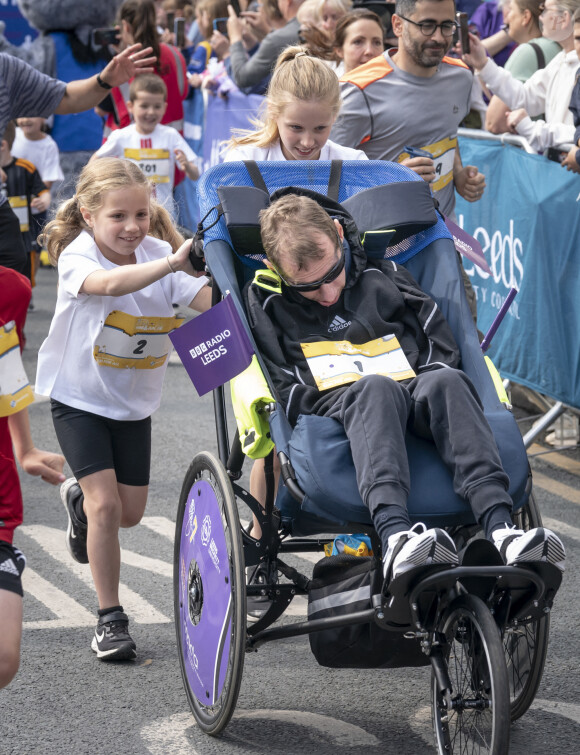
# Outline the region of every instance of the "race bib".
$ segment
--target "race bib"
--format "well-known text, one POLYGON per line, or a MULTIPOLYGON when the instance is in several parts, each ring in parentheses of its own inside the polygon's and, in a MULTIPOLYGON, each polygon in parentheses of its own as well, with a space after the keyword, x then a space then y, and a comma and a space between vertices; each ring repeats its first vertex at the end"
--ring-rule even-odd
MULTIPOLYGON (((431 154, 433 158, 436 176, 434 181, 430 185, 434 192, 439 191, 449 184, 453 178, 453 169, 455 153, 457 146, 457 137, 443 139, 435 143, 423 146, 422 148, 431 154)), ((410 156, 407 152, 403 152, 398 158, 398 162, 401 162, 410 156)))
POLYGON ((322 341, 311 343, 301 343, 301 347, 318 388, 322 391, 359 380, 367 375, 376 374, 383 375, 399 381, 415 377, 416 373, 411 367, 395 335, 388 335, 357 346, 347 341, 322 341))
POLYGON ((184 317, 137 317, 118 311, 112 311, 106 319, 102 330, 96 339, 93 349, 93 357, 99 365, 116 368, 154 369, 163 365, 167 359, 172 347, 169 334, 183 323, 184 317))
POLYGON ((124 151, 125 158, 130 160, 138 165, 141 170, 153 184, 169 183, 170 179, 170 155, 168 150, 147 148, 133 149, 126 148, 124 151))
POLYGON ((9 203, 17 217, 20 225, 20 232, 27 232, 29 229, 29 224, 28 205, 26 196, 14 196, 8 198, 9 203))
POLYGON ((14 321, 10 321, 0 328, 0 416, 4 417, 16 413, 30 404, 34 401, 34 394, 26 376, 22 362, 17 329, 14 321))

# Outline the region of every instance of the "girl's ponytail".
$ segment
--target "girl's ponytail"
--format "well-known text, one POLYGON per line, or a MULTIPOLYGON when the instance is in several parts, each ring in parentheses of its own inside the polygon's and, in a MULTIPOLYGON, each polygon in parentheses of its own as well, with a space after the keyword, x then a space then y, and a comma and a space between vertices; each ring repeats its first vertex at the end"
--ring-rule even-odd
POLYGON ((183 236, 179 233, 169 212, 152 197, 150 204, 150 222, 149 235, 168 242, 171 246, 174 253, 179 248, 184 241, 183 236))
POLYGON ((89 230, 82 216, 76 195, 61 204, 57 210, 54 219, 47 224, 38 238, 38 242, 42 248, 46 248, 52 264, 56 265, 59 257, 63 250, 84 230, 89 230))

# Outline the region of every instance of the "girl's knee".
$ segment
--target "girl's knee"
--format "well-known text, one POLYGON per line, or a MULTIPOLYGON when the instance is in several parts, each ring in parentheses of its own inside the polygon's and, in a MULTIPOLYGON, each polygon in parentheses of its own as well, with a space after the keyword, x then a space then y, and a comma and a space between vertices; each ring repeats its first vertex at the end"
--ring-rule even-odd
POLYGON ((120 499, 113 495, 96 498, 89 498, 85 497, 83 507, 89 523, 89 526, 102 523, 111 524, 116 522, 119 526, 122 515, 122 508, 120 499))

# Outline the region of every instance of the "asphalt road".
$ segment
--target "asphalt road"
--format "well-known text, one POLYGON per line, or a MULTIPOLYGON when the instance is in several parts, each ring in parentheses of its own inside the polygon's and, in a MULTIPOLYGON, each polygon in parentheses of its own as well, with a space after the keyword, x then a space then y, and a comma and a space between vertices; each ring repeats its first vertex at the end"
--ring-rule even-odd
MULTIPOLYGON (((247 657, 237 710, 225 733, 218 739, 207 738, 194 724, 182 686, 172 619, 172 537, 182 478, 193 455, 200 450, 216 451, 211 397, 199 399, 179 363, 169 365, 162 406, 154 419, 152 477, 149 502, 142 526, 121 533, 123 602, 132 619, 132 633, 138 647, 137 662, 114 665, 99 662, 89 648, 95 621, 96 600, 88 568, 74 563, 63 545, 66 517, 57 491, 36 479, 22 477, 26 519, 15 540, 26 554, 23 648, 20 672, 9 688, 0 692, 0 754, 96 754, 245 755, 297 755, 314 751, 319 755, 334 755, 339 748, 402 755, 424 755, 435 752, 431 733, 428 668, 381 671, 336 671, 317 666, 305 638, 268 644, 247 657)), ((551 454, 532 459, 536 488, 545 519, 562 534, 568 553, 568 569, 553 611, 549 657, 541 686, 532 710, 512 727, 510 753, 517 755, 570 754, 579 752, 580 722, 579 606, 580 514, 580 464, 573 455, 551 454)), ((34 381, 37 350, 48 329, 55 301, 56 272, 42 268, 26 330, 28 343, 24 358, 29 378, 34 381)), ((36 446, 56 449, 48 403, 39 401, 30 410, 36 446)), ((294 614, 304 613, 304 604, 297 603, 294 614)))

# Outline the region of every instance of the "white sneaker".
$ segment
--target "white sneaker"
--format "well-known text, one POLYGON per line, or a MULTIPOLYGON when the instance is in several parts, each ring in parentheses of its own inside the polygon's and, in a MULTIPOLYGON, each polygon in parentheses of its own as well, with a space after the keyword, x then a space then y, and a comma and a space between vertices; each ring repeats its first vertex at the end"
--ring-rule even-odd
POLYGON ((438 528, 428 529, 423 523, 418 523, 409 530, 391 535, 388 540, 388 548, 383 560, 383 574, 385 578, 390 574, 390 580, 419 565, 442 564, 457 565, 458 557, 455 545, 451 537, 443 530, 438 528))
POLYGON ((492 534, 493 541, 508 566, 528 562, 545 562, 553 564, 563 571, 565 570, 565 561, 566 557, 564 545, 558 536, 551 530, 539 527, 526 532, 507 525, 503 528, 495 530, 492 534))

